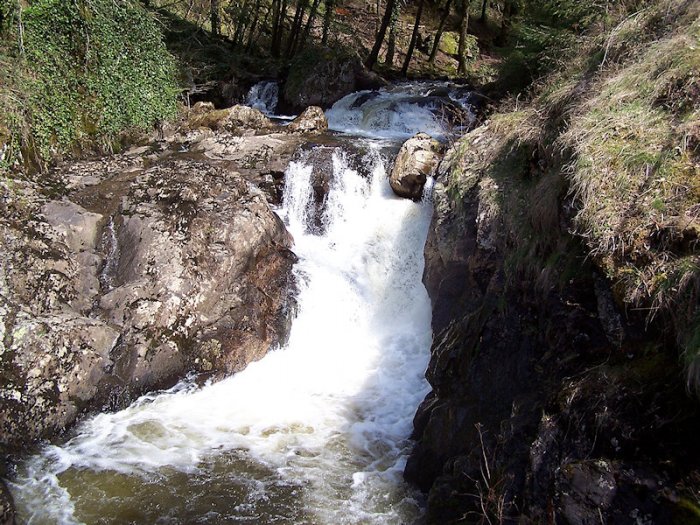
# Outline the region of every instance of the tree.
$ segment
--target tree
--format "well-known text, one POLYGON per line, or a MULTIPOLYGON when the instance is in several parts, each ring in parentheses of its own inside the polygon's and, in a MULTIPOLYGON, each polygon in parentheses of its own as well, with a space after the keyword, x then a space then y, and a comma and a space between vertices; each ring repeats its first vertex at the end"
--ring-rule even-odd
POLYGON ((210 6, 210 10, 211 30, 212 34, 216 36, 220 35, 221 31, 221 24, 219 10, 219 0, 211 0, 210 6))
POLYGON ((279 57, 281 52, 283 28, 287 9, 287 0, 273 0, 273 19, 271 54, 275 57, 279 57))
POLYGON ((488 3, 489 0, 483 0, 482 5, 481 12, 480 21, 482 24, 486 22, 486 14, 488 3))
POLYGON ((299 46, 300 51, 305 45, 311 31, 318 9, 321 0, 314 0, 311 9, 299 46))
POLYGON ((442 35, 447 19, 449 16, 452 3, 452 0, 447 0, 444 9, 436 34, 432 49, 429 58, 429 63, 433 63, 436 57, 442 35))
POLYGON ((251 26, 249 30, 248 41, 246 46, 246 50, 251 51, 254 40, 255 33, 258 23, 260 14, 261 6, 261 0, 256 0, 256 4, 255 7, 253 20, 251 26))
POLYGON ((385 65, 390 67, 393 66, 396 44, 396 38, 397 24, 400 13, 401 6, 400 1, 397 1, 393 10, 390 23, 389 34, 385 59, 385 65))
POLYGON ((328 42, 328 37, 330 26, 332 22, 333 13, 335 8, 335 0, 325 0, 325 6, 326 10, 325 10, 323 26, 322 40, 322 44, 325 46, 328 42))
POLYGON ((470 0, 462 0, 462 7, 460 27, 460 36, 458 48, 458 73, 462 75, 467 74, 467 67, 466 58, 468 30, 470 0))
POLYGON ((512 17, 517 14, 518 9, 517 0, 504 0, 504 2, 501 29, 496 41, 496 45, 502 46, 506 44, 509 36, 512 24, 512 17))
POLYGON ((412 35, 403 66, 401 72, 402 76, 406 76, 408 71, 409 66, 416 43, 418 38, 419 28, 421 18, 424 4, 424 0, 419 0, 419 3, 412 35))
POLYGON ((294 53, 300 35, 303 22, 303 18, 305 7, 307 0, 297 0, 294 18, 291 26, 286 52, 287 57, 291 57, 294 53))
POLYGON ((385 37, 387 29, 390 23, 393 11, 397 0, 388 0, 379 30, 376 37, 374 45, 368 57, 365 62, 366 67, 371 70, 377 61, 381 47, 385 37))

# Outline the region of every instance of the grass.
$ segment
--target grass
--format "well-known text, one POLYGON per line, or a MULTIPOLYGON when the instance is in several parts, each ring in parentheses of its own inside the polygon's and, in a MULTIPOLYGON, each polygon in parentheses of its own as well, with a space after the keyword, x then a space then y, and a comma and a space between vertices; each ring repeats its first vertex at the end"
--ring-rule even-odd
POLYGON ((700 394, 700 332, 698 328, 700 285, 700 4, 686 0, 664 0, 637 4, 592 19, 585 31, 569 30, 568 37, 581 45, 573 55, 567 39, 554 51, 543 32, 519 30, 517 37, 541 43, 524 49, 519 66, 512 54, 506 60, 501 75, 508 76, 507 66, 536 76, 542 73, 529 69, 528 60, 545 52, 554 61, 543 68, 553 71, 539 78, 528 90, 503 102, 488 124, 458 144, 458 174, 450 179, 450 196, 462 199, 469 188, 481 188, 480 180, 493 179, 499 188, 498 203, 504 234, 501 245, 507 259, 506 271, 511 282, 527 279, 544 291, 564 281, 572 268, 582 263, 575 246, 581 240, 591 262, 610 280, 616 301, 628 312, 644 312, 648 323, 660 323, 663 330, 675 335, 687 364, 689 385, 700 394))

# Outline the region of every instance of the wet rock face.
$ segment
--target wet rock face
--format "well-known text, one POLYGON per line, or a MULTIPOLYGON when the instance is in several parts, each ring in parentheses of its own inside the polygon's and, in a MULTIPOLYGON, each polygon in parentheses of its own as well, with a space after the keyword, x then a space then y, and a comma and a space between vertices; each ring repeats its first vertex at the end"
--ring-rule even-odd
POLYGON ((403 144, 395 160, 389 179, 390 185, 395 194, 401 197, 417 200, 422 199, 423 189, 428 177, 433 173, 440 159, 441 144, 424 133, 418 133, 403 144))
POLYGON ((237 173, 196 160, 160 160, 151 167, 107 170, 80 169, 66 170, 66 185, 77 189, 60 200, 50 200, 31 184, 5 191, 3 218, 0 222, 0 247, 4 258, 0 273, 0 413, 0 448, 7 450, 17 448, 66 428, 84 410, 106 405, 118 407, 146 390, 168 386, 190 371, 227 375, 262 357, 271 346, 285 339, 293 300, 291 238, 277 216, 270 209, 262 192, 237 173))
MULTIPOLYGON (((455 164, 450 151, 440 167, 434 193, 434 213, 425 250, 426 265, 424 280, 433 304, 433 345, 426 375, 433 389, 420 407, 414 421, 416 445, 407 463, 404 477, 428 493, 428 523, 442 524, 464 522, 464 516, 486 516, 492 522, 591 524, 596 523, 697 523, 694 491, 700 479, 700 453, 693 444, 700 429, 700 410, 685 394, 676 357, 654 352, 645 357, 637 352, 642 342, 629 340, 630 327, 609 299, 609 285, 586 266, 559 288, 542 292, 532 280, 507 280, 510 253, 504 212, 495 196, 504 189, 474 163, 455 164), (461 177, 461 186, 454 186, 455 177, 461 177)), ((489 132, 479 132, 473 140, 482 148, 489 148, 489 132)))

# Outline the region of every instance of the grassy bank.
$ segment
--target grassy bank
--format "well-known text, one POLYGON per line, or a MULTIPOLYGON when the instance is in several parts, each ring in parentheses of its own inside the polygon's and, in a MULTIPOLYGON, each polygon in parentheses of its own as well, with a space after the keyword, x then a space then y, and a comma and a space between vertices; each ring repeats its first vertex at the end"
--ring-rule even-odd
MULTIPOLYGON (((531 279, 544 291, 565 281, 577 265, 570 257, 569 243, 581 241, 589 259, 609 281, 619 308, 642 325, 657 327, 665 345, 680 346, 687 370, 689 389, 697 391, 700 385, 700 101, 700 7, 695 1, 666 0, 652 3, 612 4, 617 9, 598 12, 584 31, 565 29, 578 44, 573 48, 560 39, 560 46, 513 52, 503 63, 518 72, 533 70, 521 65, 534 62, 535 57, 555 57, 543 75, 533 72, 534 83, 525 90, 501 103, 487 125, 458 144, 457 176, 452 177, 450 192, 457 199, 471 188, 481 173, 492 179, 491 198, 504 213, 510 280, 531 279)), ((527 28, 515 28, 514 42, 527 28)))

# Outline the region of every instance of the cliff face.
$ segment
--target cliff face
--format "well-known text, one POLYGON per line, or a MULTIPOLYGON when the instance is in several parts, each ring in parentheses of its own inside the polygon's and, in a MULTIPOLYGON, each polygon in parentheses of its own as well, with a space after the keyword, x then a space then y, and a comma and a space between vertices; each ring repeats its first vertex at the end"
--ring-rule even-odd
MULTIPOLYGON (((524 219, 511 199, 524 189, 519 181, 499 180, 499 168, 507 178, 529 177, 529 163, 520 164, 528 173, 509 170, 528 157, 517 149, 504 149, 498 132, 483 126, 461 142, 449 153, 434 194, 435 212, 426 250, 425 281, 434 306, 434 341, 427 376, 433 388, 415 418, 417 445, 406 467, 406 478, 429 492, 429 518, 432 523, 456 523, 466 516, 486 515, 495 521, 524 517, 532 522, 598 523, 598 512, 614 523, 627 523, 632 513, 658 524, 674 519, 690 519, 685 505, 695 510, 692 494, 700 462, 694 443, 700 424, 696 403, 687 396, 681 379, 682 368, 673 354, 658 350, 658 337, 619 313, 608 283, 586 258, 582 248, 565 230, 564 208, 557 209, 544 227, 552 229, 555 248, 538 276, 523 270, 511 243, 517 222, 524 219), (497 171, 484 167, 499 164, 497 171)), ((540 191, 535 184, 526 195, 533 199, 540 191)))
POLYGON ((695 130, 700 102, 691 87, 698 77, 698 64, 680 43, 699 38, 697 4, 673 1, 626 20, 609 38, 606 68, 588 58, 558 76, 526 105, 505 107, 485 124, 454 144, 440 167, 434 194, 435 210, 426 250, 425 282, 433 303, 434 342, 427 376, 433 388, 414 419, 417 444, 406 468, 405 476, 429 493, 428 514, 430 523, 484 522, 557 523, 697 523, 699 512, 700 457, 694 443, 700 424, 697 404, 685 387, 693 384, 696 347, 690 344, 697 314, 698 247, 695 226, 700 170, 695 130), (659 102, 658 93, 677 93, 680 84, 684 106, 659 102), (631 50, 620 34, 644 44, 631 50))

